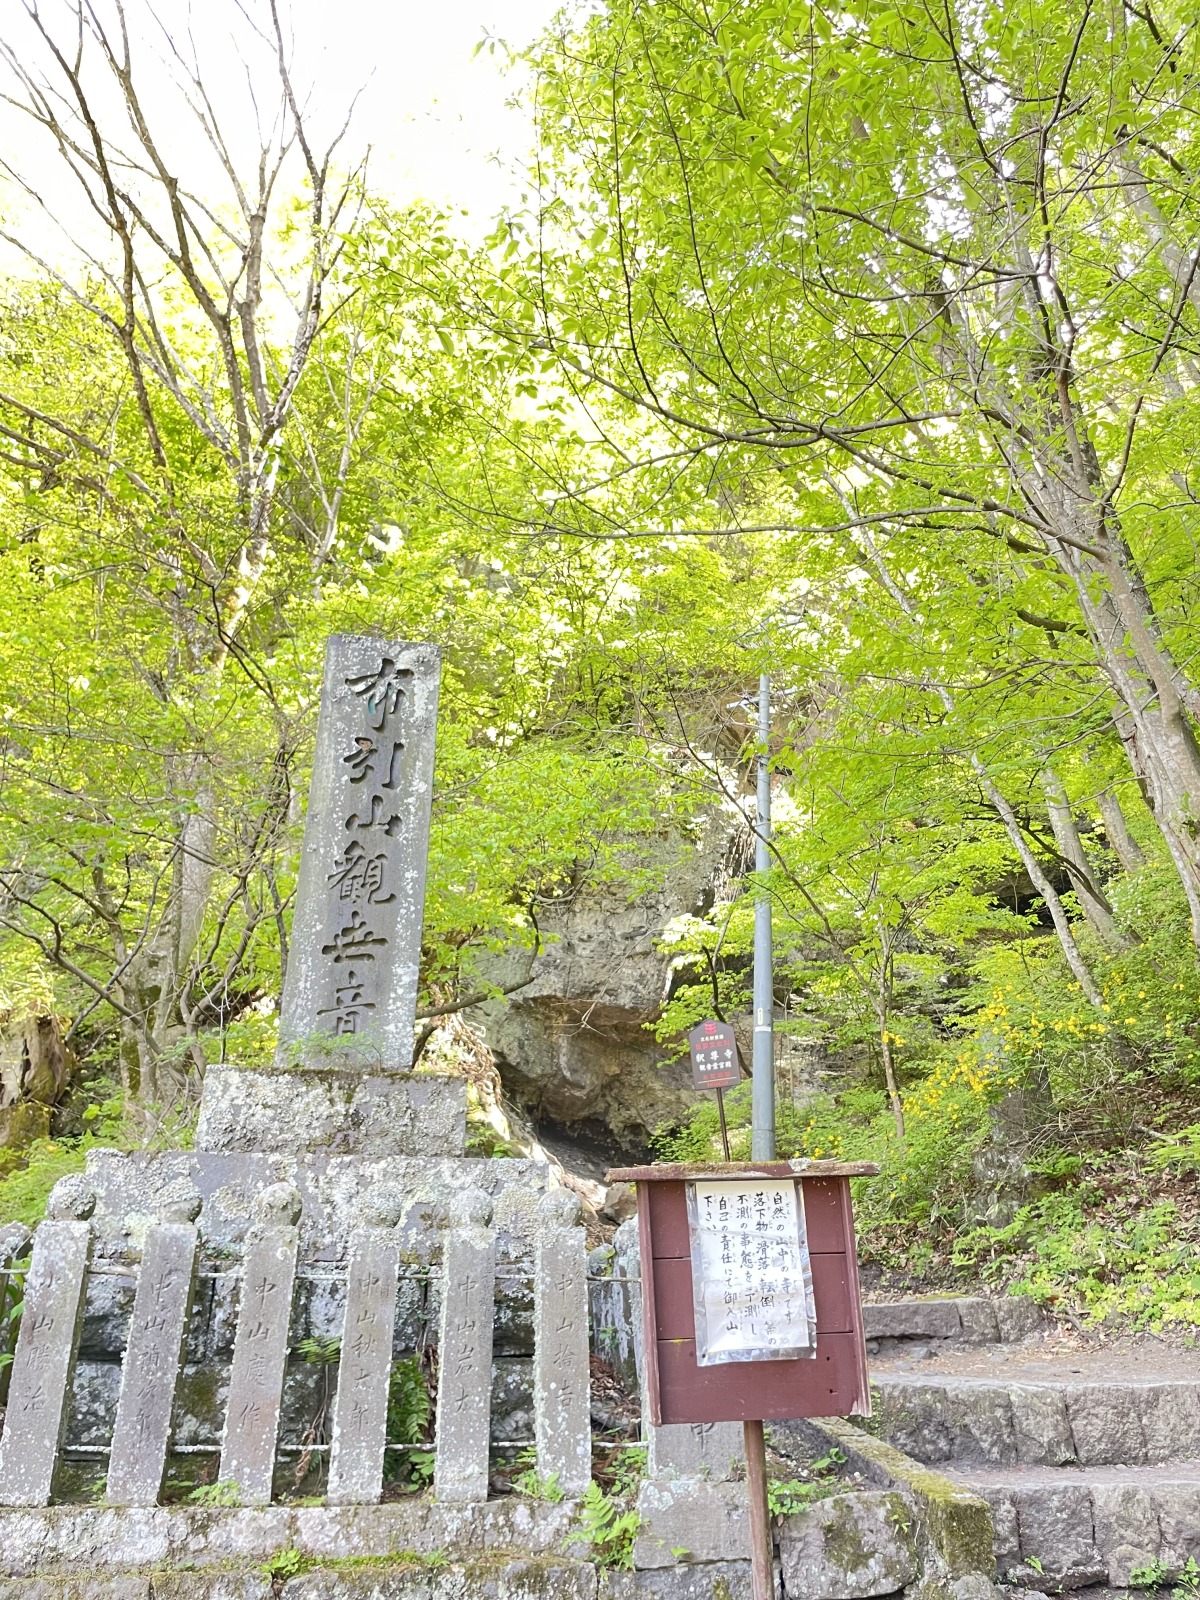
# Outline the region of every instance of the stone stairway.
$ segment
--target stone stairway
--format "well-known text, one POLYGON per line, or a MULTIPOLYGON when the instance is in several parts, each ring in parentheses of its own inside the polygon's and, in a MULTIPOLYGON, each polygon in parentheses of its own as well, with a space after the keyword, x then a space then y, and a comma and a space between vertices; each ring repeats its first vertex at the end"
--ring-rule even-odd
POLYGON ((1031 1589, 1080 1588, 1094 1583, 1128 1588, 1135 1573, 1160 1566, 1177 1574, 1190 1558, 1200 1560, 1200 1354, 1146 1338, 1099 1343, 1046 1327, 1028 1302, 904 1301, 866 1307, 875 1409, 872 1431, 987 1500, 993 1514, 998 1572, 1008 1582, 1031 1589))

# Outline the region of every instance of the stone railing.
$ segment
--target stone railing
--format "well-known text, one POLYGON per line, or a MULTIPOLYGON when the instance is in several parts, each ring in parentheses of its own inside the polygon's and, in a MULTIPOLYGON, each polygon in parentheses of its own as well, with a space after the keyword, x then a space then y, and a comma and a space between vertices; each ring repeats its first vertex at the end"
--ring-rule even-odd
MULTIPOLYGON (((220 1272, 201 1272, 201 1196, 186 1184, 160 1196, 159 1219, 145 1231, 132 1283, 92 1262, 94 1197, 85 1180, 71 1177, 56 1186, 45 1219, 33 1233, 15 1226, 0 1230, 0 1294, 24 1275, 23 1308, 8 1378, 8 1401, 0 1444, 0 1506, 45 1506, 61 1489, 65 1456, 83 1454, 99 1466, 108 1459, 102 1495, 111 1504, 146 1507, 160 1502, 169 1463, 197 1453, 217 1458, 217 1484, 228 1484, 228 1503, 266 1505, 277 1483, 287 1380, 296 1373, 295 1310, 300 1285, 300 1194, 290 1183, 276 1183, 260 1191, 239 1261, 220 1272), (97 1309, 123 1331, 119 1362, 91 1363, 100 1376, 76 1371, 84 1319, 97 1309), (188 1384, 226 1395, 219 1438, 197 1443, 184 1392, 188 1384), (232 1351, 215 1362, 213 1323, 232 1321, 232 1351), (116 1404, 92 1403, 88 1425, 88 1380, 101 1390, 116 1380, 116 1404), (204 1279, 224 1279, 221 1295, 203 1295, 204 1279)), ((438 1259, 413 1261, 396 1225, 401 1203, 384 1192, 361 1210, 343 1261, 308 1286, 341 1312, 327 1444, 305 1443, 309 1453, 328 1450, 327 1500, 342 1505, 377 1503, 383 1493, 390 1381, 397 1347, 411 1339, 397 1329, 397 1310, 429 1286, 437 1300, 438 1384, 433 1444, 435 1499, 464 1505, 487 1500, 493 1432, 493 1357, 498 1273, 491 1198, 472 1187, 454 1196, 438 1259)), ((517 1275, 532 1286, 532 1413, 537 1472, 569 1495, 582 1492, 591 1477, 586 1246, 576 1198, 562 1190, 545 1193, 533 1214, 532 1258, 517 1275)))

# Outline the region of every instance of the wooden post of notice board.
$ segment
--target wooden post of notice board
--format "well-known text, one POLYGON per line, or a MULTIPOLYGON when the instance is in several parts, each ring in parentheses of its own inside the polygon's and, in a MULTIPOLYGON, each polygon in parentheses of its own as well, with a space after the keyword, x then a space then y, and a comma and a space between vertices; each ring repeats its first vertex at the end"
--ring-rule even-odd
MULTIPOLYGON (((849 1179, 878 1173, 873 1164, 814 1160, 707 1164, 662 1164, 610 1171, 607 1181, 637 1184, 646 1390, 650 1421, 655 1425, 742 1421, 745 1427, 755 1600, 774 1600, 773 1550, 767 1501, 763 1420, 870 1414, 870 1402, 849 1179), (723 1326, 714 1343, 712 1319, 697 1327, 705 1304, 706 1281, 696 1282, 695 1228, 689 1223, 689 1189, 694 1223, 701 1202, 743 1217, 769 1200, 778 1215, 793 1216, 801 1260, 808 1269, 815 1328, 807 1324, 805 1349, 789 1346, 778 1355, 754 1342, 776 1336, 761 1291, 780 1295, 777 1269, 744 1268, 746 1309, 732 1343, 722 1349, 723 1326)), ((794 1280, 781 1287, 790 1304, 795 1298, 794 1280)))

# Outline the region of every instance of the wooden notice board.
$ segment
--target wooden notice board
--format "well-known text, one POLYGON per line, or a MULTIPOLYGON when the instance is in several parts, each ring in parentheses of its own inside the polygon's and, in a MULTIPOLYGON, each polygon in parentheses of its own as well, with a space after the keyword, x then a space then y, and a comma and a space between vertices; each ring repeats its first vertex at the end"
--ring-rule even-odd
POLYGON ((637 1184, 646 1376, 651 1419, 655 1425, 869 1414, 870 1403, 849 1178, 873 1175, 879 1168, 865 1163, 801 1160, 789 1162, 733 1163, 706 1165, 662 1164, 610 1171, 608 1179, 637 1184), (744 1186, 755 1178, 796 1181, 805 1218, 816 1318, 816 1354, 784 1359, 761 1359, 705 1366, 697 1364, 691 1245, 687 1208, 687 1183, 723 1180, 744 1186))

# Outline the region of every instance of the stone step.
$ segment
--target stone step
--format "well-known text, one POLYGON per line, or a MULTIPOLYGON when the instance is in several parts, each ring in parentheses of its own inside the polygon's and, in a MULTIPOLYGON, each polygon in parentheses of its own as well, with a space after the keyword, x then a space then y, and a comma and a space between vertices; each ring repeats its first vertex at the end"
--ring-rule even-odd
POLYGON ((1072 1589, 1099 1582, 1127 1588, 1136 1572, 1161 1562, 1168 1576, 1177 1575, 1190 1559, 1200 1560, 1200 1459, 1155 1467, 1066 1467, 958 1468, 946 1475, 987 1501, 992 1512, 998 1572, 1010 1582, 1036 1589, 1050 1586, 1043 1579, 1072 1589))
POLYGON ((943 1466, 1144 1466, 1200 1459, 1200 1380, 1123 1382, 1050 1379, 1035 1381, 876 1372, 872 1374, 876 1431, 905 1452, 925 1464, 943 1466))
POLYGON ((864 1328, 869 1354, 900 1352, 910 1343, 956 1341, 970 1344, 1013 1343, 1039 1333, 1046 1324, 1040 1308, 1028 1297, 1010 1296, 991 1299, 980 1297, 930 1298, 863 1303, 864 1328))

